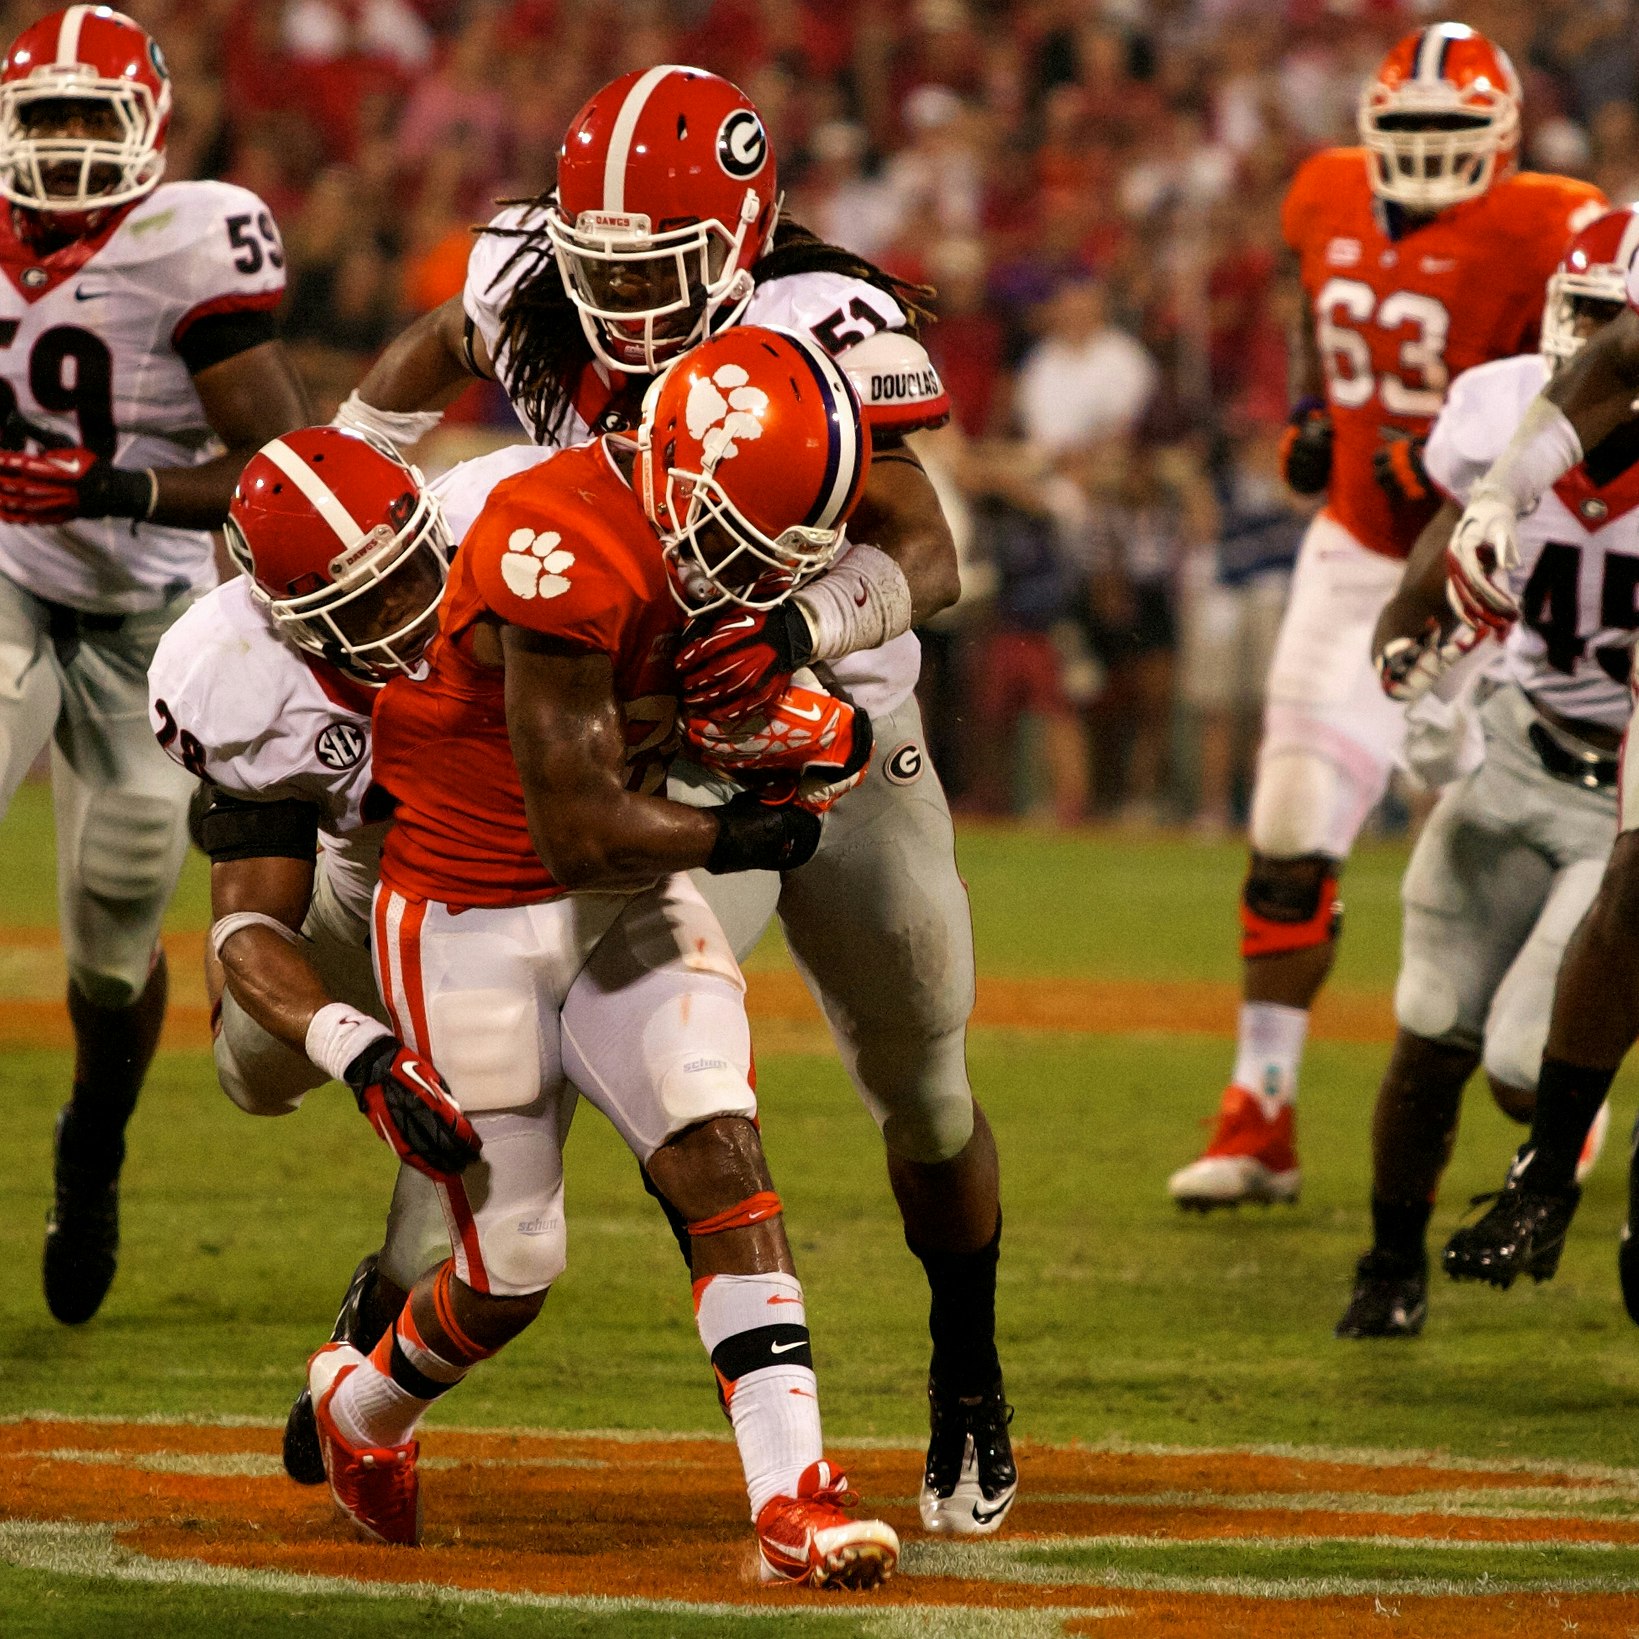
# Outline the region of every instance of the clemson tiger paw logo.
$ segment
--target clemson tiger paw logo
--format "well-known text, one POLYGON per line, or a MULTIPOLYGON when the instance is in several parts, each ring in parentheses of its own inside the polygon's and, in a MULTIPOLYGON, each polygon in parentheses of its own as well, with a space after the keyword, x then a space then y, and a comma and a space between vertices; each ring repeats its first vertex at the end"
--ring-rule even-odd
POLYGON ((685 410, 686 423, 691 436, 700 441, 709 464, 732 458, 738 453, 737 440, 753 441, 763 436, 762 416, 769 406, 768 396, 762 389, 749 385, 749 374, 740 364, 724 363, 710 376, 697 376, 692 383, 685 410))
POLYGON ((506 550, 500 565, 502 577, 509 590, 520 599, 550 599, 567 592, 571 583, 563 572, 575 562, 574 555, 560 547, 561 535, 555 531, 537 532, 521 527, 509 536, 506 550))

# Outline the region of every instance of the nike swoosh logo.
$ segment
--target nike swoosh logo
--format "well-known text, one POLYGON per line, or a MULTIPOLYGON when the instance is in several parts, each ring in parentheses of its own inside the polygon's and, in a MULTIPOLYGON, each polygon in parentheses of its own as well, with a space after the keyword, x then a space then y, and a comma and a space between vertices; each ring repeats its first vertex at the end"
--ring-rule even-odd
POLYGON ((767 1301, 769 1306, 780 1304, 801 1304, 803 1299, 776 1295, 770 1297, 767 1301))
POLYGON ((108 292, 101 290, 87 290, 83 287, 77 286, 74 293, 76 301, 87 301, 104 297, 108 292))
POLYGON ((780 1344, 770 1343, 769 1348, 772 1354, 781 1354, 803 1348, 807 1346, 806 1339, 786 1344, 780 1344))
POLYGON ((868 602, 869 598, 868 590, 862 587, 854 600, 856 607, 865 607, 868 602))
POLYGON ((785 708, 788 715, 801 721, 816 722, 820 721, 822 716, 822 709, 817 706, 806 708, 800 708, 794 705, 790 705, 785 708))
POLYGON ((972 1516, 977 1523, 983 1524, 987 1523, 1005 1511, 1010 1504, 1012 1498, 1006 1498, 991 1508, 987 1510, 976 1504, 972 1511, 972 1516))

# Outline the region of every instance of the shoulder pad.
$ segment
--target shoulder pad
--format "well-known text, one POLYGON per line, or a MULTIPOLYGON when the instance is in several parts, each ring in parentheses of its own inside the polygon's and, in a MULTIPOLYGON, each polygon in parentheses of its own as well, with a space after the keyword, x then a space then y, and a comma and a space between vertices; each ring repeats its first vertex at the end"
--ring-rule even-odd
POLYGON ((874 438, 943 426, 952 413, 948 394, 929 355, 921 343, 902 330, 881 331, 841 351, 836 359, 855 387, 874 438))

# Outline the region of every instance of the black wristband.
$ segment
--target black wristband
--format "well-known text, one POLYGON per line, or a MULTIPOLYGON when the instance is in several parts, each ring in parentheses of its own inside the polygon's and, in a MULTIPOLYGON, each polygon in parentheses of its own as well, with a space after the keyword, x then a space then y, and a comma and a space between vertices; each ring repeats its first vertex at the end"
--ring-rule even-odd
POLYGON ((762 803, 753 793, 743 793, 728 804, 710 810, 719 816, 719 833, 705 867, 710 874, 726 874, 745 870, 794 871, 809 860, 817 848, 822 828, 820 816, 791 802, 776 807, 762 803))
POLYGON ((157 492, 152 473, 148 469, 131 470, 118 468, 108 461, 96 461, 79 484, 80 515, 87 518, 124 518, 144 521, 150 516, 157 492))
POLYGON ((812 631, 805 616, 793 601, 788 600, 777 607, 776 614, 783 619, 782 660, 788 660, 790 670, 805 666, 813 659, 814 643, 812 631))

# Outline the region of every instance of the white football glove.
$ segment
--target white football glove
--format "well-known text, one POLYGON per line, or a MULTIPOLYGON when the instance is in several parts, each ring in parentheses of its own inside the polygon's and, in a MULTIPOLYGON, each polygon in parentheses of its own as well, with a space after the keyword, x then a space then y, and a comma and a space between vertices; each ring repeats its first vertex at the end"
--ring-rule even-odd
POLYGON ((1475 488, 1455 528, 1446 553, 1448 602, 1458 619, 1477 632, 1489 631, 1501 638, 1519 617, 1519 604, 1505 583, 1520 561, 1517 538, 1517 513, 1514 503, 1504 492, 1481 485, 1475 488))
POLYGON ((1381 686, 1388 697, 1408 703, 1421 699, 1455 663, 1482 641, 1485 634, 1466 625, 1459 625, 1449 638, 1442 640, 1438 621, 1431 617, 1421 634, 1413 637, 1402 636, 1389 640, 1377 654, 1376 661, 1381 686))

